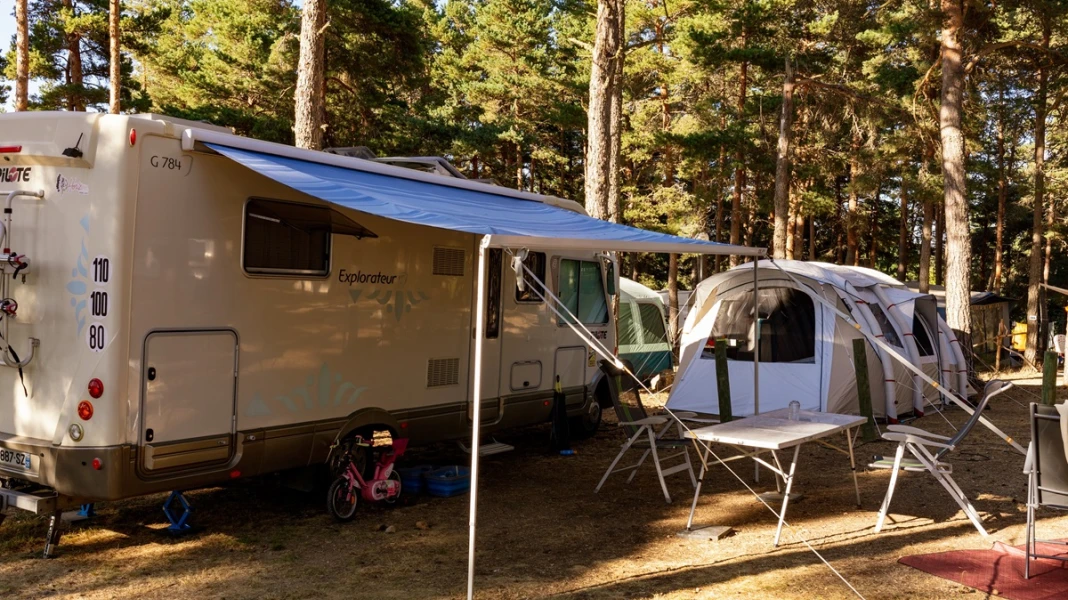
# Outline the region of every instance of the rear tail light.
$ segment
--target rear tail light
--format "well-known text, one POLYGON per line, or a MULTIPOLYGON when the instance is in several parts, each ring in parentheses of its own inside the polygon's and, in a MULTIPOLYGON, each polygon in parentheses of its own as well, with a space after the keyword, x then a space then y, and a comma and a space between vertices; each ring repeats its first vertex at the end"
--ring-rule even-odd
POLYGON ((22 151, 22 145, 5 145, 0 147, 0 153, 18 153, 22 151))
POLYGON ((89 420, 93 415, 93 407, 90 401, 81 401, 78 406, 77 410, 79 417, 83 420, 89 420))
POLYGON ((88 391, 91 397, 95 399, 99 399, 102 395, 104 390, 104 385, 101 380, 97 378, 90 379, 88 386, 88 391))
POLYGON ((102 461, 98 458, 94 458, 91 463, 93 469, 98 471, 102 469, 103 465, 102 461))

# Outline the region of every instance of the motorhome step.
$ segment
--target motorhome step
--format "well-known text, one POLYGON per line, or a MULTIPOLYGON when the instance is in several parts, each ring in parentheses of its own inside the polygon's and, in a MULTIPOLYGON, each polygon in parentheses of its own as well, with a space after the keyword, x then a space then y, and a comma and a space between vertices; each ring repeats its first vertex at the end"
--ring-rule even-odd
MULTIPOLYGON (((479 446, 479 457, 494 455, 514 450, 514 446, 499 442, 494 439, 490 442, 483 444, 479 446)), ((470 448, 461 442, 458 443, 463 452, 470 454, 470 448)))

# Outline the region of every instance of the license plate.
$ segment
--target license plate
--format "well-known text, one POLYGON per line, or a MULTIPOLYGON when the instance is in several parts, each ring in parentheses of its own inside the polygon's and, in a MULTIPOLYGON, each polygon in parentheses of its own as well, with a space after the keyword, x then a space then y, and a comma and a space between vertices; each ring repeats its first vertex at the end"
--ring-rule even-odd
POLYGON ((4 449, 0 449, 0 465, 2 465, 17 470, 32 471, 32 454, 4 449))

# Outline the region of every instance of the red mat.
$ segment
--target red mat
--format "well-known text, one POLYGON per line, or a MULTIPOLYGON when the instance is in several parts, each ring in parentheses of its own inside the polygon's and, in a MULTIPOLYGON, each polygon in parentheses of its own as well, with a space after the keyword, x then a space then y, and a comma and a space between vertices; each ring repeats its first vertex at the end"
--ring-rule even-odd
MULTIPOLYGON (((1015 547, 997 541, 990 550, 968 550, 909 556, 899 559, 900 563, 957 583, 1012 600, 1048 600, 1068 598, 1068 563, 1050 559, 1036 559, 1031 562, 1031 579, 1024 579, 1025 554, 1023 545, 1015 547)), ((1038 543, 1037 553, 1068 557, 1068 546, 1038 543)))

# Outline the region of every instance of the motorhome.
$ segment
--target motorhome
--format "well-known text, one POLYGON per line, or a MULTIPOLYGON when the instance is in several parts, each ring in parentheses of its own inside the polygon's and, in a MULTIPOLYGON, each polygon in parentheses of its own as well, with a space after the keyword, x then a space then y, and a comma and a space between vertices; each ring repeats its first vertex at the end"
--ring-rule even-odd
MULTIPOLYGON (((479 235, 388 219, 322 200, 241 165, 201 140, 294 157, 304 164, 330 165, 373 176, 386 189, 414 186, 534 201, 585 214, 577 203, 362 159, 249 140, 212 126, 163 117, 44 112, 0 114, 0 198, 5 198, 0 313, 0 503, 45 513, 80 503, 207 486, 235 479, 323 463, 333 442, 353 432, 384 429, 418 444, 463 438, 471 432, 472 345, 477 331, 484 330, 480 404, 484 433, 548 420, 554 383, 560 380, 575 427, 586 434, 596 429, 609 396, 593 356, 567 319, 549 307, 536 286, 519 286, 506 249, 488 249, 484 328, 474 324, 479 235)), ((527 253, 523 262, 608 349, 615 345, 611 260, 591 248, 527 253)))

